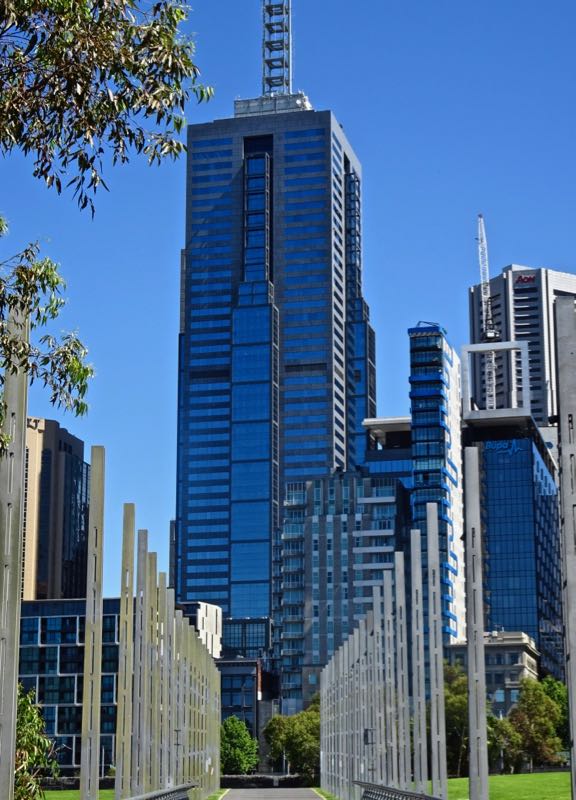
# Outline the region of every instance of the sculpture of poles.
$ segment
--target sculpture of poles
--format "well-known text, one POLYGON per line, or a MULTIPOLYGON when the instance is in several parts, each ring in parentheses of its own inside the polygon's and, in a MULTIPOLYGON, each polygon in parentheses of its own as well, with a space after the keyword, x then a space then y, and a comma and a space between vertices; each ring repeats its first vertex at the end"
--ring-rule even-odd
POLYGON ((117 722, 117 747, 121 748, 121 740, 132 740, 132 750, 117 763, 122 773, 116 777, 116 800, 184 785, 196 784, 195 797, 203 798, 219 787, 220 675, 213 660, 193 627, 180 610, 175 610, 174 591, 166 587, 166 574, 157 574, 156 554, 147 552, 147 531, 138 531, 137 590, 134 603, 132 580, 128 562, 133 551, 133 507, 128 507, 129 523, 125 517, 122 577, 120 662, 118 684, 124 690, 119 696, 119 710, 117 722), (128 609, 134 606, 134 638, 128 635, 129 620, 128 609), (132 683, 126 674, 131 664, 133 672, 132 683))

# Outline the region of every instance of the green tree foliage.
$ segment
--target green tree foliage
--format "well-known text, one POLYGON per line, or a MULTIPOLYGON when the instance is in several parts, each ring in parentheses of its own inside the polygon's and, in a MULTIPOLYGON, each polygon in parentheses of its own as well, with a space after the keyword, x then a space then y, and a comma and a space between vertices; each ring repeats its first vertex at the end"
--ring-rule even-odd
POLYGON ((444 664, 445 692, 445 711, 447 746, 447 758, 449 774, 458 777, 468 773, 468 737, 469 733, 468 716, 468 701, 467 694, 468 684, 467 677, 460 666, 444 664))
MULTIPOLYGON (((93 370, 86 362, 87 350, 74 332, 58 336, 47 333, 35 337, 35 329, 44 328, 58 316, 64 302, 61 293, 66 285, 58 272, 57 265, 48 258, 40 258, 38 244, 31 244, 19 253, 0 261, 0 391, 3 385, 5 373, 14 373, 20 368, 24 368, 31 381, 40 380, 49 390, 52 404, 71 410, 78 415, 86 414, 87 406, 85 396, 93 370), (32 330, 29 343, 25 339, 23 319, 27 319, 32 330), (10 315, 22 322, 16 327, 10 327, 8 320, 10 315)), ((0 456, 5 450, 8 442, 4 435, 0 440, 0 456)), ((7 232, 6 223, 0 217, 0 237, 7 232)), ((0 409, 0 418, 4 410, 0 409)))
POLYGON ((233 775, 238 774, 247 774, 253 771, 258 763, 258 745, 257 740, 251 737, 246 724, 235 716, 230 716, 224 720, 221 726, 221 770, 223 774, 233 775))
POLYGON ((559 709, 560 714, 558 722, 556 726, 556 734, 561 739, 563 748, 567 750, 570 749, 569 707, 568 706, 568 690, 565 684, 555 679, 551 676, 547 676, 541 683, 546 695, 555 702, 559 709))
POLYGON ((531 770, 534 764, 550 764, 557 762, 557 753, 561 750, 562 744, 556 733, 556 727, 560 718, 560 710, 557 704, 549 697, 541 683, 531 679, 524 679, 521 683, 521 688, 518 702, 511 710, 509 716, 510 721, 522 739, 522 750, 531 770))
POLYGON ((18 687, 16 741, 15 800, 36 800, 45 796, 40 784, 41 775, 49 774, 56 775, 58 770, 54 755, 54 746, 52 741, 46 736, 44 723, 39 707, 35 704, 34 691, 25 693, 20 683, 18 687))
POLYGON ((275 716, 268 723, 264 730, 264 735, 270 748, 271 755, 274 760, 279 760, 284 756, 287 760, 291 771, 305 777, 310 784, 314 785, 319 776, 320 762, 320 714, 319 703, 313 702, 308 709, 292 716, 275 716))
POLYGON ((522 738, 508 718, 497 718, 490 714, 487 719, 488 750, 489 764, 491 770, 496 770, 503 773, 510 773, 518 770, 521 766, 522 754, 522 738))
MULTIPOLYGON (((103 181, 103 163, 125 163, 131 152, 142 153, 150 163, 160 163, 165 157, 177 157, 185 147, 178 138, 184 124, 182 113, 189 98, 208 99, 212 90, 198 83, 199 71, 193 60, 194 44, 178 32, 187 15, 187 7, 177 0, 161 0, 150 4, 141 0, 0 0, 0 155, 7 155, 17 149, 33 157, 33 174, 60 193, 65 182, 72 187, 81 208, 94 208, 93 196, 103 181)), ((42 328, 56 318, 63 302, 61 293, 65 285, 53 261, 40 257, 38 246, 34 244, 0 261, 0 399, 4 373, 24 368, 31 379, 41 380, 49 387, 52 402, 82 415, 86 410, 85 395, 92 369, 85 363, 86 350, 75 333, 56 338, 48 333, 27 345, 21 331, 10 331, 7 322, 10 312, 27 316, 31 328, 42 328)), ((0 456, 6 451, 7 438, 0 436, 0 456)), ((0 218, 0 237, 6 233, 6 222, 0 218)), ((4 410, 0 401, 0 422, 4 410)))
POLYGON ((184 124, 182 113, 191 94, 200 100, 210 97, 211 90, 198 83, 199 70, 193 61, 194 43, 180 35, 179 28, 187 17, 187 7, 177 0, 160 0, 150 3, 133 0, 0 0, 0 153, 6 154, 18 149, 34 157, 34 174, 60 193, 66 175, 81 207, 93 206, 92 195, 103 181, 103 161, 127 162, 131 150, 145 155, 150 163, 160 163, 162 159, 179 155, 184 147, 177 137, 184 124))

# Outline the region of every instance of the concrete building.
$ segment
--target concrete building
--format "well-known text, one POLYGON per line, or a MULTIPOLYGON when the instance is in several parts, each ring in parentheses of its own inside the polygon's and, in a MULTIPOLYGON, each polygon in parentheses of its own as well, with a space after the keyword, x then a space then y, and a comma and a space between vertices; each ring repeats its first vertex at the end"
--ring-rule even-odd
POLYGON ((86 595, 86 565, 90 467, 84 460, 84 443, 54 421, 40 418, 27 418, 26 441, 24 521, 23 599, 80 598, 86 595))
MULTIPOLYGON (((492 631, 484 634, 486 680, 488 701, 491 705, 491 712, 496 716, 506 716, 518 699, 522 679, 538 680, 539 675, 538 666, 539 653, 533 638, 522 632, 506 631, 492 631)), ((465 672, 467 668, 467 643, 452 643, 445 652, 449 663, 460 665, 465 672)))
MULTIPOLYGON (((576 296, 576 275, 545 268, 535 268, 513 264, 504 268, 501 274, 490 280, 491 307, 493 319, 501 341, 527 342, 529 357, 529 378, 532 413, 539 427, 547 427, 559 412, 556 391, 557 371, 555 349, 555 330, 554 303, 556 298, 567 295, 576 296)), ((496 399, 498 408, 518 407, 524 389, 518 354, 501 353, 497 355, 496 399)), ((478 284, 469 291, 470 313, 470 339, 472 343, 480 343, 482 339, 481 290, 478 284)), ((473 397, 479 408, 485 408, 485 397, 480 359, 476 359, 471 377, 473 397)), ((549 434, 555 442, 556 434, 552 430, 549 434)))
POLYGON ((409 508, 408 494, 400 479, 393 473, 370 475, 365 467, 351 472, 336 472, 328 477, 304 482, 287 496, 282 537, 282 582, 284 589, 282 604, 282 659, 281 664, 283 714, 300 711, 319 690, 319 677, 321 670, 367 612, 373 608, 373 588, 382 586, 384 570, 392 570, 395 546, 401 545, 409 508))

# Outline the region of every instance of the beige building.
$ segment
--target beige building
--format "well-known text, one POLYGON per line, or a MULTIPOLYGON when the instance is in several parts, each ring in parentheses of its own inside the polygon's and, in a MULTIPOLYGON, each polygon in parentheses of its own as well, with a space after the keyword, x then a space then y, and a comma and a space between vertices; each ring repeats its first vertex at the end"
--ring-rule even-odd
MULTIPOLYGON (((507 715, 518 699, 521 680, 527 678, 538 680, 538 663, 539 653, 533 640, 527 633, 508 631, 494 631, 484 634, 487 697, 494 715, 507 715)), ((447 656, 450 664, 460 664, 465 671, 467 667, 467 644, 451 644, 447 649, 447 656)))
POLYGON ((86 542, 89 496, 89 466, 84 460, 84 443, 53 420, 29 417, 27 421, 25 477, 23 556, 23 600, 84 597, 86 592, 86 542))

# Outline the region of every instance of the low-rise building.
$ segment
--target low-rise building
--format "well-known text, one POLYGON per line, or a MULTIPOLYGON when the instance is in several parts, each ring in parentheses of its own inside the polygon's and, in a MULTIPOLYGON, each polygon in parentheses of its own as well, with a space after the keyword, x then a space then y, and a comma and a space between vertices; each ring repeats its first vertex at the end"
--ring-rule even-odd
MULTIPOLYGON (((506 716, 518 699, 521 681, 526 678, 537 680, 539 653, 533 638, 524 632, 501 631, 484 633, 487 696, 495 716, 506 716)), ((459 664, 466 672, 467 666, 467 643, 451 644, 446 650, 447 658, 450 664, 459 664)))

